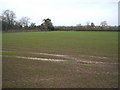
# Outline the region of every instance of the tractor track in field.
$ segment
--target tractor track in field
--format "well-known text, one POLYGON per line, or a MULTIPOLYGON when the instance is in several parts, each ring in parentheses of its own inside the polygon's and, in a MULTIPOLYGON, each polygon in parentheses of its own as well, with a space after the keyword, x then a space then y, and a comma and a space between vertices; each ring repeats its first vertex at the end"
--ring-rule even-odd
MULTIPOLYGON (((9 57, 14 57, 24 59, 37 60, 50 61, 62 61, 73 60, 79 62, 77 63, 88 64, 119 64, 117 63, 111 63, 105 62, 95 61, 85 60, 82 58, 76 58, 69 55, 53 54, 49 53, 45 53, 31 52, 25 52, 23 53, 28 53, 40 55, 45 55, 56 56, 65 58, 66 60, 61 59, 57 59, 43 58, 33 57, 29 56, 31 57, 27 56, 23 56, 9 55, 3 55, 9 57)), ((86 56, 90 58, 97 58, 104 59, 108 59, 108 57, 100 56, 95 56, 81 55, 85 57, 86 56)), ((14 51, 2 51, 5 52, 16 52, 14 51)), ((20 53, 22 53, 21 51, 20 53)))
POLYGON ((66 61, 64 60, 58 59, 54 59, 42 58, 32 57, 24 56, 20 56, 10 55, 12 56, 8 55, 6 55, 4 56, 11 57, 19 58, 23 59, 36 60, 49 61, 66 61))

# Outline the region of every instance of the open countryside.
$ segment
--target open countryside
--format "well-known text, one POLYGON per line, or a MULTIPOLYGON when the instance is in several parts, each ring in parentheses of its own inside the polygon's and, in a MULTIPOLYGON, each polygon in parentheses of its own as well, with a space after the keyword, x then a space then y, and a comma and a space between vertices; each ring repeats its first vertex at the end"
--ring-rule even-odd
POLYGON ((2 50, 3 56, 3 88, 22 88, 20 87, 27 88, 76 88, 74 87, 83 88, 104 88, 109 87, 113 88, 118 87, 118 36, 118 32, 92 32, 88 31, 84 32, 69 31, 71 32, 65 31, 55 31, 51 32, 30 32, 8 33, 3 33, 3 52, 2 50))
POLYGON ((2 59, 2 77, 2 88, 63 88, 113 88, 118 89, 118 64, 119 66, 118 57, 118 34, 120 30, 120 20, 118 20, 119 13, 120 7, 120 1, 118 4, 118 0, 103 0, 105 1, 97 0, 80 0, 18 0, 17 3, 13 0, 1 0, 0 3, 0 30, 0 34, 1 38, 0 39, 2 43, 2 48, 0 51, 2 59))

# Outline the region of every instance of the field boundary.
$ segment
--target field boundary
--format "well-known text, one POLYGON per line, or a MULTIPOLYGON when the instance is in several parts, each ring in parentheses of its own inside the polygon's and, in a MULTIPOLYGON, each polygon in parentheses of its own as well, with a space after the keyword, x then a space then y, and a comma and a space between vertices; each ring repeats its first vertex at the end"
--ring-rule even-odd
POLYGON ((14 32, 12 33, 17 32, 48 32, 61 31, 95 31, 100 32, 98 31, 103 32, 101 31, 105 32, 103 31, 116 32, 120 32, 120 30, 60 30, 48 31, 35 30, 11 30, 7 31, 2 31, 2 33, 10 33, 14 32))

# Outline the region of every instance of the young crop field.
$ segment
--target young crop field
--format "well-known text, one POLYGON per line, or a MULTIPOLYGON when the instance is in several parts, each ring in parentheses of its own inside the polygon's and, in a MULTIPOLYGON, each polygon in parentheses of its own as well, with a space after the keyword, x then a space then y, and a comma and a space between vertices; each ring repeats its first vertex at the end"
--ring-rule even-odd
POLYGON ((2 66, 3 64, 2 73, 2 82, 3 88, 117 88, 118 86, 118 32, 92 32, 88 31, 84 32, 70 31, 54 31, 50 32, 45 31, 47 32, 29 32, 7 33, 3 33, 2 36, 2 66))

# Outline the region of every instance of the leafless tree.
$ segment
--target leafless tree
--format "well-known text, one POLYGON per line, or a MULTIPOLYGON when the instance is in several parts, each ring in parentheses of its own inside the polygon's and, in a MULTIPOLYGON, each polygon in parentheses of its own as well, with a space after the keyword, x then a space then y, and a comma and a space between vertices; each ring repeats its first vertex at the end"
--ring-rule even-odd
POLYGON ((24 27, 28 27, 28 25, 30 18, 26 17, 22 17, 20 20, 21 25, 24 27))
POLYGON ((90 21, 87 21, 87 26, 90 26, 90 21))
POLYGON ((16 16, 14 12, 9 10, 5 10, 4 12, 3 10, 2 17, 2 23, 3 29, 8 30, 8 29, 12 29, 14 27, 14 23, 16 16))

